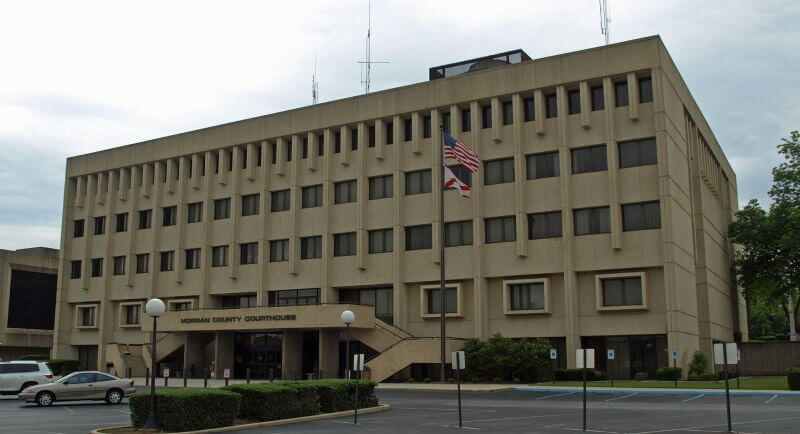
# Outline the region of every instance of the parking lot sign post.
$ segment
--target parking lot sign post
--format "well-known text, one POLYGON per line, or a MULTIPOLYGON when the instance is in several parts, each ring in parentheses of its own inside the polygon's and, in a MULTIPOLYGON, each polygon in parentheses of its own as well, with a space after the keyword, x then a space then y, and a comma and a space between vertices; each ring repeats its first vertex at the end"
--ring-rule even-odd
POLYGON ((358 424, 357 423, 358 412, 359 390, 359 384, 358 382, 364 367, 364 354, 354 354, 353 370, 355 371, 355 380, 356 380, 354 408, 354 425, 358 424))
POLYGON ((715 364, 719 364, 720 358, 722 361, 724 372, 726 404, 727 422, 728 433, 732 431, 730 408, 730 396, 729 385, 728 364, 738 364, 738 352, 736 343, 714 343, 714 358, 715 364))
POLYGON ((582 368, 583 380, 583 431, 586 431, 587 427, 586 418, 587 420, 587 394, 586 390, 587 374, 587 368, 594 368, 594 349, 578 349, 576 352, 576 360, 578 368, 582 368))
POLYGON ((451 359, 452 367, 456 374, 458 397, 459 425, 459 427, 462 427, 462 418, 461 395, 461 388, 460 371, 465 369, 465 355, 464 351, 456 351, 452 352, 451 359))
POLYGON ((557 354, 557 350, 551 347, 550 352, 550 358, 552 362, 552 371, 553 379, 552 377, 553 384, 555 387, 556 381, 556 370, 557 354))
POLYGON ((230 377, 230 368, 225 368, 223 371, 223 376, 225 380, 225 386, 228 386, 230 377))
POLYGON ((164 380, 164 387, 166 388, 168 385, 168 379, 170 375, 170 371, 169 368, 164 368, 162 372, 164 380))
POLYGON ((610 367, 609 371, 611 383, 611 387, 614 387, 614 370, 615 350, 613 349, 608 349, 607 352, 607 359, 610 361, 609 366, 610 367))
POLYGON ((674 385, 677 389, 678 376, 677 369, 678 349, 673 349, 672 351, 671 349, 671 357, 673 361, 673 371, 674 385))

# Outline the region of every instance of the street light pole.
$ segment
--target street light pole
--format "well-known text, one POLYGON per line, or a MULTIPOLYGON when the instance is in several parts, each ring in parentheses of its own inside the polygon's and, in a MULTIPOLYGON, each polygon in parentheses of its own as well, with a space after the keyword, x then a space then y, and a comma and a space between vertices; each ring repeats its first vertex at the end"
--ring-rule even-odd
POLYGON ((346 345, 346 358, 345 356, 346 363, 345 378, 348 379, 350 378, 349 372, 350 372, 349 348, 350 338, 350 331, 349 333, 350 326, 355 320, 355 315, 351 310, 346 310, 342 312, 340 319, 346 325, 347 329, 346 336, 347 334, 346 345))
POLYGON ((156 381, 156 350, 157 318, 165 312, 165 305, 163 301, 157 298, 154 298, 147 302, 145 309, 147 314, 153 318, 153 328, 151 354, 151 378, 150 409, 147 421, 145 423, 143 428, 148 429, 159 429, 156 411, 155 383, 156 381))

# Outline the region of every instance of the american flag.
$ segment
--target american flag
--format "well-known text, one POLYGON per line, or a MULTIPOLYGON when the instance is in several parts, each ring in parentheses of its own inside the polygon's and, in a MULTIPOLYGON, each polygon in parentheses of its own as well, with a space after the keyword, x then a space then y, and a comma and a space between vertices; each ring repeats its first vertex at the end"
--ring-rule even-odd
POLYGON ((477 154, 470 148, 465 146, 462 142, 443 132, 444 156, 455 159, 471 172, 476 173, 480 165, 480 161, 477 154))

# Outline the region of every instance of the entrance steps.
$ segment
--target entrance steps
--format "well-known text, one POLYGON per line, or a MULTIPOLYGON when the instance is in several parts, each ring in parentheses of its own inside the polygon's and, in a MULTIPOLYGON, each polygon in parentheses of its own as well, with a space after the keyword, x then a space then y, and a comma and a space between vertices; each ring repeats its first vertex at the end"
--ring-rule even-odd
POLYGON ((108 362, 112 364, 117 376, 123 377, 144 375, 148 366, 145 362, 143 355, 143 345, 132 345, 112 343, 106 346, 106 358, 108 362))
MULTIPOLYGON (((411 337, 399 340, 393 345, 380 352, 376 357, 365 363, 365 367, 369 369, 371 381, 380 382, 386 380, 399 371, 414 363, 439 363, 441 355, 441 338, 417 338, 411 337)), ((450 352, 464 345, 461 340, 453 340, 447 339, 445 343, 446 349, 446 360, 450 362, 450 352)))

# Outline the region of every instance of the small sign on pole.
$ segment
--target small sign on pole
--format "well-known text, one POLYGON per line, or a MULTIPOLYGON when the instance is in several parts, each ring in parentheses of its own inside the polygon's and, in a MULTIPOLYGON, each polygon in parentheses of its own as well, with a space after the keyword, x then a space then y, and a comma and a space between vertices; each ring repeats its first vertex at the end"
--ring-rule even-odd
POLYGON ((577 349, 576 352, 576 358, 577 368, 580 369, 584 368, 584 351, 585 353, 586 364, 585 368, 590 369, 595 369, 595 349, 577 349))
POLYGON ((615 358, 615 350, 613 349, 608 349, 607 352, 607 358, 609 361, 609 372, 610 376, 611 386, 614 387, 614 370, 614 366, 613 362, 615 358))
POLYGON ((555 349, 550 349, 550 359, 554 360, 557 359, 557 350, 555 349))
POLYGON ((363 371, 364 367, 364 354, 356 354, 354 355, 354 359, 353 366, 354 366, 353 370, 358 371, 363 371))
POLYGON ((677 349, 672 349, 671 352, 671 357, 673 361, 673 371, 674 383, 674 387, 677 388, 678 384, 677 361, 679 353, 677 349))
POLYGON ((354 402, 354 425, 358 424, 357 423, 358 412, 359 392, 359 386, 358 382, 362 372, 364 368, 364 354, 354 354, 353 365, 353 371, 356 371, 355 378, 356 382, 354 402))
POLYGON ((673 360, 677 360, 678 358, 679 353, 677 349, 672 349, 671 352, 671 357, 673 360))
POLYGON ((613 349, 608 349, 607 352, 607 356, 608 360, 614 360, 615 358, 615 350, 613 349))
POLYGON ((230 378, 230 368, 225 368, 223 371, 223 378, 228 379, 230 378))
POLYGON ((466 365, 465 360, 465 355, 464 351, 454 351, 451 355, 451 360, 452 366, 456 376, 458 396, 459 420, 459 427, 463 427, 462 419, 461 396, 461 390, 460 371, 465 369, 466 365))
POLYGON ((716 364, 738 364, 739 356, 739 351, 737 347, 736 343, 714 343, 714 360, 716 364), (722 354, 724 350, 725 354, 722 354))
POLYGON ((170 369, 168 368, 164 368, 162 373, 164 378, 166 378, 170 376, 170 369))

